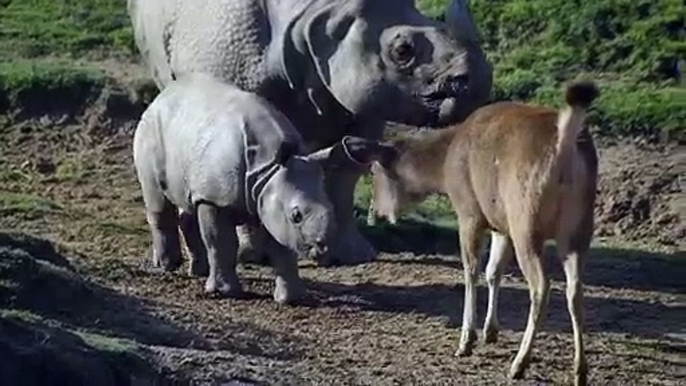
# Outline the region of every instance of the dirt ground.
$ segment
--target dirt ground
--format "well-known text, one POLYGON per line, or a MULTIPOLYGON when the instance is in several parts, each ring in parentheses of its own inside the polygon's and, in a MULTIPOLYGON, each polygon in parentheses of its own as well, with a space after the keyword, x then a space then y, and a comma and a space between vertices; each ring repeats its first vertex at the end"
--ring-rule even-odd
MULTIPOLYGON (((141 198, 131 162, 130 130, 107 131, 84 130, 81 125, 53 125, 45 121, 0 125, 0 192, 4 208, 0 214, 0 230, 25 233, 54 242, 76 272, 99 289, 84 299, 79 292, 58 296, 43 317, 63 320, 69 326, 130 341, 166 379, 203 384, 439 384, 472 385, 517 384, 528 385, 569 384, 573 347, 565 300, 563 274, 552 252, 548 267, 554 279, 553 291, 543 327, 536 340, 531 367, 522 381, 510 383, 505 376, 521 339, 528 310, 528 292, 518 269, 513 265, 504 280, 499 311, 502 330, 498 343, 486 346, 480 342, 471 358, 456 358, 463 293, 461 266, 456 256, 433 253, 421 232, 401 236, 418 241, 418 250, 398 253, 375 240, 383 252, 377 262, 353 267, 319 268, 309 261, 301 261, 301 273, 309 285, 309 297, 300 307, 278 306, 271 299, 273 276, 269 267, 242 265, 239 274, 253 297, 246 300, 211 299, 202 295, 202 281, 183 274, 151 274, 141 268, 149 243, 141 198)), ((686 385, 686 257, 684 253, 684 146, 652 147, 624 143, 603 147, 600 152, 602 175, 598 208, 597 241, 586 267, 587 352, 591 385, 686 385)), ((486 290, 482 282, 479 292, 479 324, 485 315, 486 290)), ((30 300, 1 306, 18 306, 36 303, 30 300)))

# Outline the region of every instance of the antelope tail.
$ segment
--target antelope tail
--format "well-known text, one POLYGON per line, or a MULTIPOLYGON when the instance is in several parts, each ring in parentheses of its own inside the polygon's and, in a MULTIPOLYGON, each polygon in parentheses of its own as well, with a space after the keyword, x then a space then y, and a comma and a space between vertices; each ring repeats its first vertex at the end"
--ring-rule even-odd
POLYGON ((587 110, 599 94, 599 90, 593 82, 578 82, 567 87, 565 95, 566 102, 566 106, 561 109, 558 115, 558 121, 557 126, 558 130, 557 151, 558 164, 561 168, 561 181, 566 182, 571 181, 572 175, 574 158, 573 157, 576 141, 579 134, 583 128, 587 110))

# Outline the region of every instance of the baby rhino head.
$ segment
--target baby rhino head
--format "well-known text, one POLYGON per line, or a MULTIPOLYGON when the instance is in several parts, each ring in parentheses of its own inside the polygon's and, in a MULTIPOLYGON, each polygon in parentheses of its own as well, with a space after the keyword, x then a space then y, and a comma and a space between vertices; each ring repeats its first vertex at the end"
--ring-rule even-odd
POLYGON ((377 160, 388 150, 386 145, 356 137, 346 137, 342 140, 330 147, 305 155, 297 154, 297 146, 284 144, 275 158, 280 168, 265 186, 258 200, 258 213, 263 224, 277 242, 300 254, 308 254, 315 259, 324 255, 331 246, 336 230, 333 208, 326 194, 324 186, 324 169, 335 168, 355 169, 367 167, 372 161, 377 160))

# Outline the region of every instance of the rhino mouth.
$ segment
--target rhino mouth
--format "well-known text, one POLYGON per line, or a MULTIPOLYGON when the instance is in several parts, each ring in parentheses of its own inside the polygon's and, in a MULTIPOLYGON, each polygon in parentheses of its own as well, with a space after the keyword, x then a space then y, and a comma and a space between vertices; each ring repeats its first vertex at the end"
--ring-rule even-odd
POLYGON ((328 243, 321 241, 316 241, 312 242, 300 242, 297 248, 299 255, 311 260, 318 261, 322 259, 330 251, 330 247, 328 243))
POLYGON ((443 112, 442 110, 448 108, 454 108, 456 104, 465 99, 469 92, 469 79, 467 75, 459 75, 457 76, 450 76, 440 83, 432 90, 420 95, 422 103, 427 109, 430 114, 429 124, 437 124, 443 112))
POLYGON ((448 98, 457 98, 464 95, 468 92, 469 80, 467 75, 461 75, 457 76, 450 76, 445 79, 445 81, 441 82, 436 89, 422 95, 422 97, 428 105, 436 104, 440 104, 440 102, 448 98))
POLYGON ((311 258, 315 260, 324 255, 328 252, 328 244, 321 242, 316 242, 307 245, 305 249, 307 254, 311 258))

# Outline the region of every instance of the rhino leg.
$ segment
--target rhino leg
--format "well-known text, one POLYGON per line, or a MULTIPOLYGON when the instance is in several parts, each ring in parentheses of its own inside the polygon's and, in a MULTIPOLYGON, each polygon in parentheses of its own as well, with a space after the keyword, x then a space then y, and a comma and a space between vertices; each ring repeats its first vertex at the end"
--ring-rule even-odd
POLYGON ((238 235, 239 242, 238 257, 238 261, 245 263, 249 263, 261 265, 269 265, 269 257, 263 247, 265 245, 266 237, 269 237, 267 233, 262 228, 248 225, 241 225, 236 228, 238 235))
POLYGON ((236 234, 235 225, 231 220, 230 214, 224 209, 208 204, 199 204, 197 210, 197 215, 200 233, 206 249, 209 266, 209 275, 206 281, 205 288, 206 293, 217 293, 222 296, 231 297, 240 297, 244 292, 236 272, 236 257, 238 246, 238 239, 236 234))
POLYGON ((147 192, 144 188, 144 198, 146 206, 146 210, 147 220, 151 231, 152 241, 152 267, 155 269, 162 269, 169 272, 174 271, 180 267, 182 262, 178 228, 178 216, 176 207, 164 197, 161 193, 153 192, 147 192))
POLYGON ((207 277, 209 273, 209 269, 207 253, 201 237, 197 215, 192 213, 185 212, 181 212, 180 217, 180 224, 185 243, 190 257, 189 269, 188 274, 192 276, 207 277))
POLYGON ((333 265, 351 265, 369 262, 376 258, 377 252, 367 240, 360 233, 353 212, 354 208, 353 195, 356 184, 362 173, 343 170, 331 170, 326 172, 325 180, 327 193, 334 207, 337 225, 337 232, 334 245, 331 252, 319 260, 319 264, 324 266, 333 265))
POLYGON ((268 249, 268 254, 275 272, 276 277, 275 282, 275 287, 273 295, 275 302, 282 304, 291 304, 303 298, 306 293, 306 288, 299 274, 298 267, 298 255, 278 244, 271 236, 267 235, 267 241, 265 244, 268 249))

